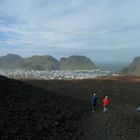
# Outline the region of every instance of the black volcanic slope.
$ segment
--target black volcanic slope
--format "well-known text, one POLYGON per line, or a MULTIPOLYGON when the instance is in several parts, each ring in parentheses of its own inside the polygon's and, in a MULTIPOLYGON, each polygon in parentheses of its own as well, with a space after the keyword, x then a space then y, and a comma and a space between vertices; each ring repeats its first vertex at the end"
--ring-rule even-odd
MULTIPOLYGON (((46 89, 52 90, 65 95, 74 97, 79 99, 83 101, 87 101, 90 103, 91 94, 96 93, 98 97, 98 111, 95 113, 90 112, 88 119, 84 121, 83 126, 83 135, 80 140, 140 140, 140 112, 137 112, 136 109, 140 104, 140 77, 121 77, 119 78, 116 77, 112 78, 106 78, 90 80, 83 80, 61 81, 55 81, 57 80, 51 81, 36 80, 24 81, 26 82, 46 89), (108 95, 110 102, 108 110, 108 112, 104 113, 102 111, 102 99, 107 95, 108 95)), ((83 111, 85 110, 83 107, 83 111)))
POLYGON ((0 76, 0 131, 1 139, 10 139, 8 140, 16 139, 20 139, 18 140, 25 139, 29 140, 35 139, 42 140, 46 139, 47 140, 78 140, 78 139, 82 132, 80 128, 80 125, 83 117, 86 112, 89 112, 89 107, 88 109, 87 103, 71 97, 67 97, 63 95, 57 94, 53 92, 22 83, 22 82, 6 78, 7 77, 0 76))

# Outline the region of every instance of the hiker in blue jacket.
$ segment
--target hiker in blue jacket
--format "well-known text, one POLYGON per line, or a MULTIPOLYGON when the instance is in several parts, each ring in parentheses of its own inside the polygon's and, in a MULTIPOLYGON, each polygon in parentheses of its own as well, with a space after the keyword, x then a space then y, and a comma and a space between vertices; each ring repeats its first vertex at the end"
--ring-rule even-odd
POLYGON ((93 94, 92 97, 92 112, 95 112, 97 107, 97 98, 96 94, 93 94))

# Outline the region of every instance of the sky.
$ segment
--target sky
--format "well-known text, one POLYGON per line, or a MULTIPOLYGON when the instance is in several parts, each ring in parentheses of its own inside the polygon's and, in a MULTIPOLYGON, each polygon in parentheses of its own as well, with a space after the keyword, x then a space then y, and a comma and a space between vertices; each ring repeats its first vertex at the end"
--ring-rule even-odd
POLYGON ((9 53, 19 54, 23 57, 28 57, 34 55, 51 55, 58 59, 61 57, 67 57, 71 55, 84 55, 90 58, 95 62, 131 62, 133 58, 140 55, 140 0, 0 0, 0 57, 9 53))

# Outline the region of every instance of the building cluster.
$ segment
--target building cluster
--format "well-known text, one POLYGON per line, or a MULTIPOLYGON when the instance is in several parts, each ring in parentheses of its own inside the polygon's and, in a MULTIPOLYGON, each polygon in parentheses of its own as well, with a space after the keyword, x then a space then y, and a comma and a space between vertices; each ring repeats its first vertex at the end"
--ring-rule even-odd
POLYGON ((30 70, 32 71, 16 70, 0 70, 0 74, 6 76, 10 78, 19 79, 32 79, 49 80, 57 79, 61 80, 66 79, 66 80, 75 79, 92 79, 98 77, 109 76, 113 74, 109 71, 105 71, 98 69, 94 69, 96 70, 80 70, 70 71, 72 70, 66 71, 49 70, 43 71, 36 71, 30 70))

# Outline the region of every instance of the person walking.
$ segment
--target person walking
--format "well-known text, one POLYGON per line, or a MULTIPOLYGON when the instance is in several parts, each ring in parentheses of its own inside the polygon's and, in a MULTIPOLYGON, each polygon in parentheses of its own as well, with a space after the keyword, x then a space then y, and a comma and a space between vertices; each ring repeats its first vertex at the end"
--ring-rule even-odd
POLYGON ((97 98, 96 94, 93 94, 92 97, 92 112, 95 112, 97 108, 97 98))
POLYGON ((103 112, 106 112, 108 108, 109 100, 107 95, 103 100, 103 112))

